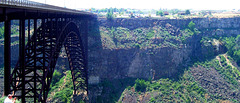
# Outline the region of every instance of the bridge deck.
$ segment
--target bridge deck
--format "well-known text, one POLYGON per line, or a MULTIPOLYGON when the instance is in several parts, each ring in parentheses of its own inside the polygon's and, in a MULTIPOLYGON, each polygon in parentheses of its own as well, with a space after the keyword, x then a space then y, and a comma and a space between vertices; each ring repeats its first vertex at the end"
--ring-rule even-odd
MULTIPOLYGON (((88 17, 95 17, 96 15, 92 13, 88 12, 71 9, 61 7, 45 4, 35 2, 26 0, 1 0, 0 3, 0 17, 4 15, 4 8, 7 8, 6 13, 8 15, 12 15, 8 17, 12 17, 9 19, 18 19, 22 17, 20 16, 24 16, 30 18, 38 18, 42 16, 46 17, 47 16, 62 16, 60 17, 67 16, 73 16, 77 17, 81 16, 88 17)), ((2 21, 1 19, 0 21, 2 21)))

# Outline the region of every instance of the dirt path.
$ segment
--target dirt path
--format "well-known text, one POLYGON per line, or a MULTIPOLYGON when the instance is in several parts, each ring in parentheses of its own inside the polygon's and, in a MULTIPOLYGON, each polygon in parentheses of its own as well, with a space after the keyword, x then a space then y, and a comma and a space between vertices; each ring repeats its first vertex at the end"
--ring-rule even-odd
MULTIPOLYGON (((223 54, 223 55, 226 59, 228 65, 230 65, 232 67, 232 69, 234 69, 236 67, 232 65, 232 63, 230 62, 230 60, 227 58, 227 54, 223 54)), ((238 75, 238 74, 234 73, 235 75, 238 75)), ((238 82, 240 82, 240 80, 237 80, 238 82)), ((234 71, 234 70, 233 70, 234 71)))
POLYGON ((233 69, 234 67, 227 57, 227 54, 223 54, 223 55, 226 59, 228 65, 230 65, 233 69))
POLYGON ((222 67, 222 65, 220 61, 220 57, 218 56, 216 56, 216 58, 218 61, 220 66, 222 67))

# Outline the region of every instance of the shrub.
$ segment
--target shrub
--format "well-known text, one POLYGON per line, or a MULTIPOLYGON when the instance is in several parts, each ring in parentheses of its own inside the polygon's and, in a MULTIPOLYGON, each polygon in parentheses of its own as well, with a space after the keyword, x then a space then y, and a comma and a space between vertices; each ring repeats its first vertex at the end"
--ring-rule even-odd
POLYGON ((73 92, 73 90, 69 88, 65 88, 65 89, 58 92, 54 95, 53 99, 59 99, 63 102, 65 103, 70 102, 71 102, 71 96, 73 92))
POLYGON ((135 48, 140 49, 141 47, 141 45, 137 43, 135 44, 135 48))
POLYGON ((154 36, 154 32, 155 31, 151 30, 147 33, 146 37, 148 40, 152 38, 154 36))
POLYGON ((4 26, 0 28, 0 39, 4 38, 4 26))
POLYGON ((55 85, 61 78, 61 73, 55 70, 53 74, 52 81, 52 86, 56 86, 55 85))
POLYGON ((190 11, 191 10, 186 10, 185 13, 187 15, 191 14, 190 11))
POLYGON ((196 24, 191 21, 188 25, 188 28, 192 31, 194 31, 195 25, 196 24))
POLYGON ((1 97, 0 99, 0 103, 3 103, 6 97, 1 97))
POLYGON ((158 16, 164 16, 164 12, 162 11, 157 11, 156 14, 158 16))
POLYGON ((147 86, 147 82, 144 80, 137 79, 136 81, 135 79, 135 87, 136 91, 144 92, 146 90, 147 86))
POLYGON ((113 13, 112 12, 108 12, 107 14, 107 18, 108 20, 112 20, 113 18, 113 13))
POLYGON ((147 103, 156 103, 156 101, 154 97, 151 97, 149 102, 147 103))

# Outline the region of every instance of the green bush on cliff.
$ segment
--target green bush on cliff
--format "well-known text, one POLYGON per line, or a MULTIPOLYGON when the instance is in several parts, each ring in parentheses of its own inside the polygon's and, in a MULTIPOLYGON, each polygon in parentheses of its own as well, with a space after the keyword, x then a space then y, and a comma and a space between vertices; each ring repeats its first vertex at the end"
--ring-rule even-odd
POLYGON ((55 70, 53 74, 52 81, 51 83, 53 87, 54 86, 55 86, 57 82, 61 79, 61 73, 56 70, 55 70))
MULTIPOLYGON (((165 79, 162 78, 158 80, 151 81, 151 82, 139 79, 136 80, 134 86, 136 91, 134 93, 133 91, 129 89, 125 89, 125 92, 129 92, 126 94, 130 93, 130 95, 134 95, 138 93, 140 93, 138 95, 146 96, 148 94, 154 94, 149 98, 148 103, 170 102, 186 102, 184 103, 193 102, 200 102, 211 101, 211 99, 205 97, 205 95, 208 93, 201 87, 200 87, 198 83, 192 80, 190 75, 187 71, 182 78, 180 80, 176 81, 174 79, 174 81, 167 78, 165 79), (138 92, 143 92, 141 93, 138 92)), ((123 96, 120 98, 124 98, 124 94, 123 96)), ((141 98, 136 98, 139 99, 141 98)))
MULTIPOLYGON (((237 86, 239 84, 238 81, 237 81, 240 75, 239 76, 240 72, 240 71, 234 67, 233 67, 229 64, 227 62, 226 58, 222 55, 219 56, 220 60, 220 63, 219 60, 215 59, 212 59, 212 60, 201 64, 201 66, 214 68, 219 72, 217 73, 221 74, 224 78, 225 79, 230 83, 234 85, 232 86, 237 86)), ((227 57, 230 59, 232 58, 227 57)))
POLYGON ((137 79, 136 81, 135 79, 135 85, 134 86, 136 90, 137 91, 144 92, 146 90, 148 83, 149 82, 145 82, 147 81, 141 79, 137 79))
POLYGON ((73 85, 71 71, 70 70, 66 71, 64 76, 62 78, 61 75, 59 72, 55 71, 53 76, 53 80, 51 84, 51 87, 49 92, 48 97, 54 99, 52 100, 57 100, 57 102, 71 103, 69 102, 71 102, 71 98, 73 94, 73 85), (52 95, 52 93, 54 94, 56 95, 52 95))
POLYGON ((192 20, 188 25, 188 28, 192 31, 194 31, 195 27, 195 22, 194 24, 192 20))
POLYGON ((146 38, 147 40, 148 38, 148 40, 152 38, 154 36, 154 32, 155 31, 151 30, 147 33, 146 38))
POLYGON ((113 13, 114 12, 110 11, 108 12, 107 13, 107 20, 112 20, 113 18, 113 13))
POLYGON ((70 103, 71 101, 71 97, 73 93, 73 90, 69 88, 65 88, 65 89, 58 92, 57 91, 53 98, 53 100, 58 99, 62 102, 66 103, 70 103))
POLYGON ((239 34, 236 38, 234 37, 227 37, 220 39, 225 43, 225 47, 226 46, 228 50, 227 53, 236 61, 239 66, 240 64, 240 36, 239 34))
POLYGON ((3 26, 1 27, 0 28, 0 39, 4 38, 4 26, 3 26))

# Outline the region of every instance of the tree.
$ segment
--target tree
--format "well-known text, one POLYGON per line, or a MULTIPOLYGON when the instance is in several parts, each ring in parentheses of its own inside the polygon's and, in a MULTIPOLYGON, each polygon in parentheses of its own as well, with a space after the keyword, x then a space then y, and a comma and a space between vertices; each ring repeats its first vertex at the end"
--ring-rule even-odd
POLYGON ((173 14, 172 15, 176 14, 181 10, 176 9, 173 9, 169 10, 169 13, 173 14))
POLYGON ((108 20, 112 20, 113 18, 113 12, 112 8, 110 8, 107 13, 107 18, 108 20))
POLYGON ((61 78, 61 73, 55 70, 53 74, 52 81, 52 86, 56 86, 55 85, 61 78))
POLYGON ((161 11, 158 11, 157 10, 156 15, 163 16, 164 16, 164 15, 163 11, 159 10, 161 11))
POLYGON ((191 14, 190 11, 191 10, 186 10, 185 13, 187 15, 191 14))
POLYGON ((196 24, 191 21, 188 25, 188 28, 192 31, 194 31, 195 25, 196 24))

